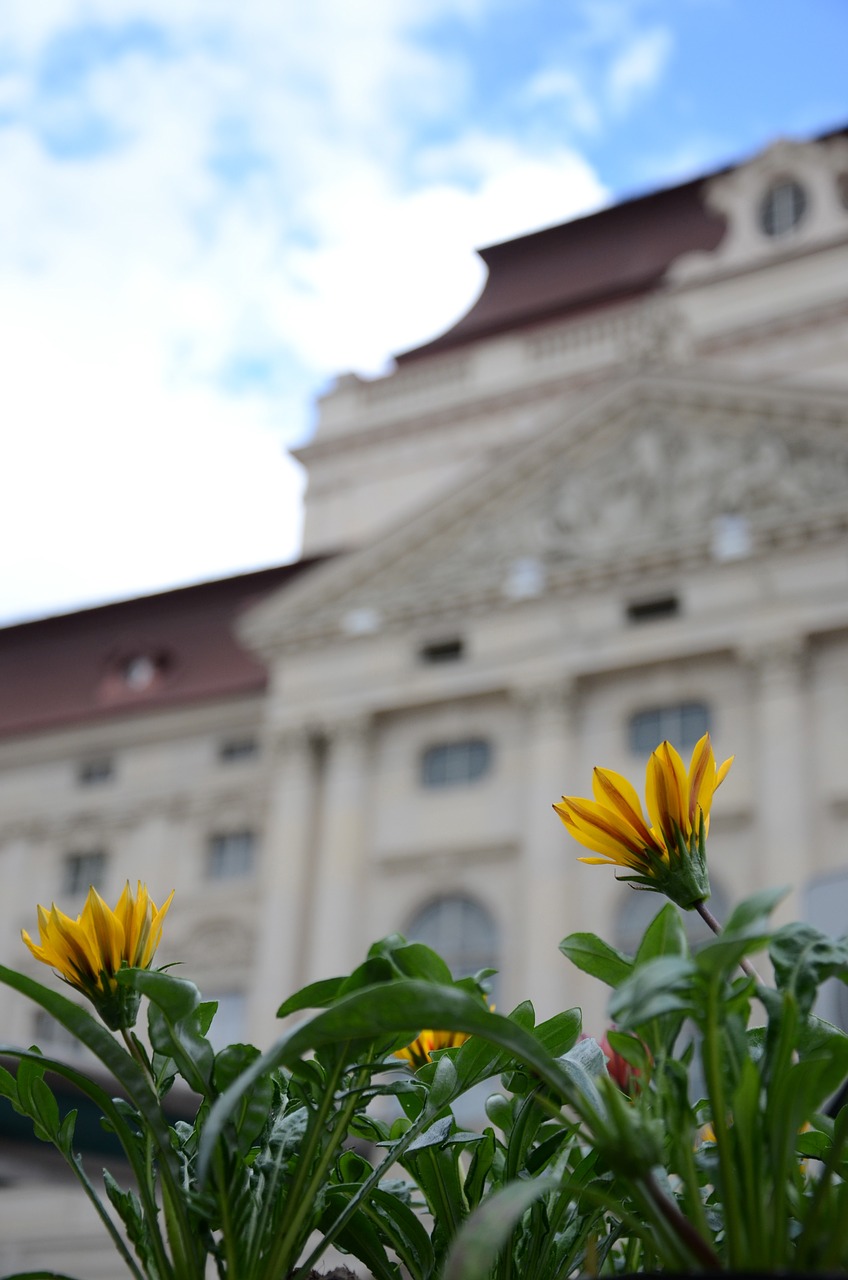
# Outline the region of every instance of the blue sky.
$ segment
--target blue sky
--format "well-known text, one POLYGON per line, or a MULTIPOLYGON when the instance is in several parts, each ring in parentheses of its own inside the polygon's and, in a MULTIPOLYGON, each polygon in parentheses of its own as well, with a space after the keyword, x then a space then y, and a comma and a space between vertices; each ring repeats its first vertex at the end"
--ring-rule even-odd
POLYGON ((392 355, 447 328, 471 304, 483 281, 473 249, 744 158, 780 136, 807 137, 848 123, 848 6, 840 0, 355 0, 6 0, 0 11, 0 320, 7 466, 0 543, 0 619, 13 620, 282 561, 297 555, 303 477, 284 449, 309 437, 315 397, 338 371, 379 373, 392 355))

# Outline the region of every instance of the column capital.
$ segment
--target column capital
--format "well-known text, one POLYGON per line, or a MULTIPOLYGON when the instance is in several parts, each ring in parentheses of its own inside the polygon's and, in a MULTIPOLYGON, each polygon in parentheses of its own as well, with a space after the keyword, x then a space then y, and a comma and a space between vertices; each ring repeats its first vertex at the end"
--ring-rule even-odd
POLYGON ((760 680, 767 681, 802 677, 805 670, 809 652, 807 636, 801 632, 754 638, 743 640, 737 650, 741 662, 760 680))
POLYGON ((552 716, 566 716, 572 712, 576 701, 578 680, 574 673, 558 673, 544 678, 522 681, 512 686, 510 692, 511 699, 526 713, 533 716, 548 714, 552 716))
POLYGON ((300 723, 280 726, 271 735, 271 753, 274 758, 282 758, 305 753, 312 749, 317 736, 316 726, 300 723))
POLYGON ((332 745, 365 745, 370 737, 373 726, 373 715, 368 711, 357 710, 335 717, 324 720, 321 725, 321 735, 332 745))

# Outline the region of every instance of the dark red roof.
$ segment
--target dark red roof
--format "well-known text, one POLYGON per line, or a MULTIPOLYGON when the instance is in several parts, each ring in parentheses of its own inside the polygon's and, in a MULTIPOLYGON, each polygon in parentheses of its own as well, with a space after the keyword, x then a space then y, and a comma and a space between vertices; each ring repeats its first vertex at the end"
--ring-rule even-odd
POLYGON ((264 689, 266 669, 238 643, 233 629, 240 612, 287 584, 319 561, 312 559, 0 629, 0 736, 32 732, 108 717, 171 708, 187 703, 237 696, 264 689), (126 677, 132 662, 139 662, 149 678, 133 687, 126 677))
POLYGON ((452 328, 429 343, 396 356, 401 365, 426 356, 457 348, 484 337, 572 313, 584 312, 655 289, 673 260, 687 251, 715 249, 725 230, 724 219, 708 210, 702 200, 703 178, 621 203, 588 216, 479 250, 489 272, 482 294, 467 314, 452 328))

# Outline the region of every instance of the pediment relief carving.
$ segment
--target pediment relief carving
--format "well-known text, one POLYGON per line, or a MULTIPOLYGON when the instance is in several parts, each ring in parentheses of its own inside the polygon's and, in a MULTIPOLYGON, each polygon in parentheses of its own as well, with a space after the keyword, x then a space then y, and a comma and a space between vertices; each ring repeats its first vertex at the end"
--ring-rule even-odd
POLYGON ((542 431, 469 484, 368 548, 328 566, 294 590, 259 608, 244 628, 244 638, 273 652, 319 639, 357 642, 343 627, 352 610, 366 610, 379 620, 379 631, 453 618, 460 624, 470 611, 484 610, 598 574, 631 573, 660 560, 666 567, 677 558, 714 555, 715 521, 739 518, 751 532, 751 552, 762 538, 808 537, 828 520, 848 521, 848 410, 839 398, 806 391, 710 382, 686 375, 629 380, 542 431), (528 587, 525 596, 509 589, 517 580, 528 587))
POLYGON ((816 512, 829 505, 848 503, 848 450, 840 441, 824 445, 801 435, 791 438, 762 423, 741 435, 683 428, 670 418, 646 424, 619 443, 608 455, 586 468, 570 470, 549 492, 547 508, 538 521, 538 551, 554 559, 596 559, 678 540, 686 544, 710 539, 716 521, 728 517, 742 517, 756 530, 778 526, 816 512))

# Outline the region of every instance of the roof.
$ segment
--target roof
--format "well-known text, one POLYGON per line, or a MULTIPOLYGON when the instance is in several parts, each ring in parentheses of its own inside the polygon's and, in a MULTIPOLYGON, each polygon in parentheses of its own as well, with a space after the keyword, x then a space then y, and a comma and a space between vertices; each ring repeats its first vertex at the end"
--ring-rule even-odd
POLYGON ((238 614, 286 585, 320 561, 320 557, 0 629, 0 736, 33 732, 112 717, 177 707, 190 703, 239 696, 265 689, 266 670, 236 639, 234 624, 238 614))
POLYGON ((724 218, 706 208, 701 195, 705 177, 620 203, 587 216, 478 250, 489 271, 486 283, 476 303, 456 325, 432 341, 395 357, 400 365, 434 354, 458 348, 481 338, 564 315, 591 310, 654 290, 673 261, 684 252, 715 249, 725 232, 724 218))

